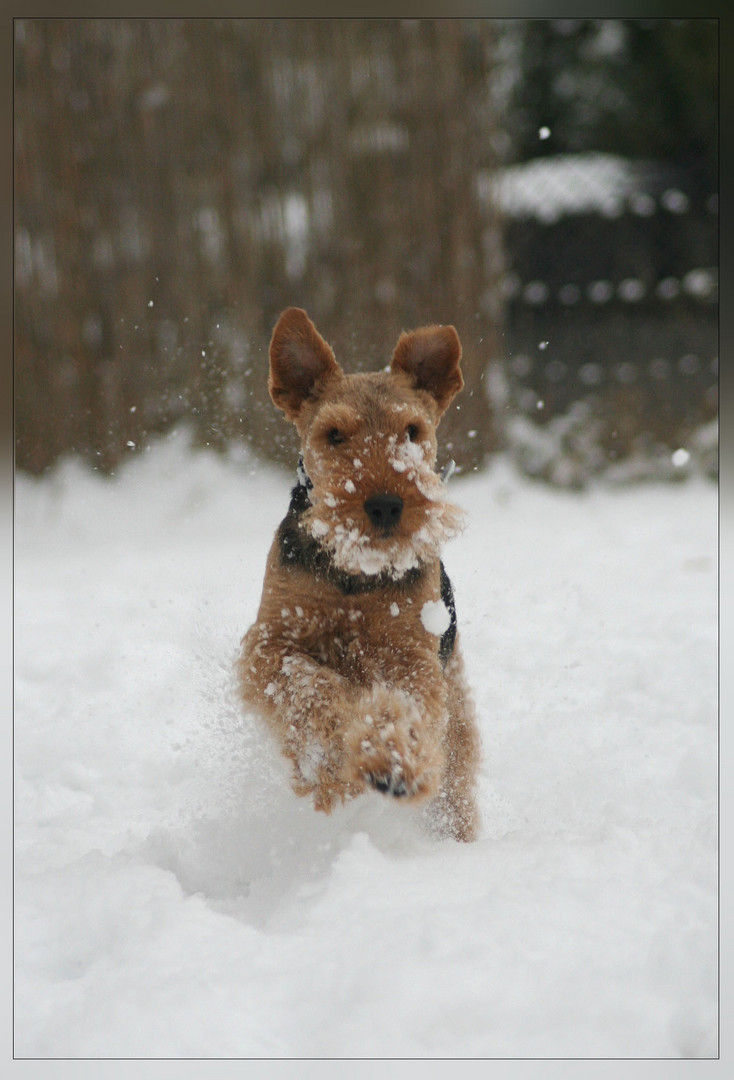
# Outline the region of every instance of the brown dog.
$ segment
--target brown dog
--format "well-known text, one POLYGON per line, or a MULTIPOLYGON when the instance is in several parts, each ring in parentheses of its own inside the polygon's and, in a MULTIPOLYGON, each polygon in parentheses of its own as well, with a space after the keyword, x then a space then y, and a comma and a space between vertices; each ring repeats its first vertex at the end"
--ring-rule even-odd
POLYGON ((264 717, 293 767, 292 786, 298 795, 313 794, 315 808, 329 813, 337 804, 372 787, 394 796, 427 801, 434 832, 462 840, 474 839, 479 825, 474 793, 480 742, 459 648, 452 591, 439 556, 440 544, 459 530, 462 513, 447 501, 443 482, 435 471, 437 422, 463 383, 460 370, 461 346, 453 326, 431 326, 400 335, 389 371, 346 375, 304 311, 291 307, 280 316, 270 344, 270 393, 273 401, 295 425, 302 440, 301 478, 270 550, 258 618, 245 636, 237 667, 243 701, 264 717))

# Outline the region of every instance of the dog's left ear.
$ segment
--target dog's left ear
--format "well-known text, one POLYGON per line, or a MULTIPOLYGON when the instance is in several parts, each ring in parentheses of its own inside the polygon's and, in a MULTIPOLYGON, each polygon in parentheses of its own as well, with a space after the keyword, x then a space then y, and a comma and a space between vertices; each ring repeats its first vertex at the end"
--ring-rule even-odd
POLYGON ((427 391, 435 399, 440 414, 444 412, 452 399, 464 386, 460 365, 462 350, 458 335, 453 325, 443 326, 434 325, 401 334, 394 351, 391 366, 392 372, 401 372, 407 375, 415 389, 427 391))

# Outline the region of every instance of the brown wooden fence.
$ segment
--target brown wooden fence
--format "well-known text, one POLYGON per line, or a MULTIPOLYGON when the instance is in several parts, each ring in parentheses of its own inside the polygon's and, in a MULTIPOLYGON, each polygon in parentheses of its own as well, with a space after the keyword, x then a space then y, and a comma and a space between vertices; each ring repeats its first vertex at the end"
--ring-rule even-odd
POLYGON ((292 303, 306 307, 344 365, 353 370, 385 363, 401 330, 428 322, 453 322, 463 340, 467 389, 441 429, 446 447, 465 469, 479 464, 497 442, 485 386, 487 364, 498 354, 501 241, 494 211, 477 200, 476 175, 493 164, 493 117, 488 79, 496 29, 492 20, 320 20, 24 19, 15 22, 15 425, 17 466, 38 473, 71 450, 107 472, 156 434, 187 418, 201 443, 221 446, 240 436, 274 458, 292 453, 293 441, 266 398, 267 342, 278 311, 292 303))

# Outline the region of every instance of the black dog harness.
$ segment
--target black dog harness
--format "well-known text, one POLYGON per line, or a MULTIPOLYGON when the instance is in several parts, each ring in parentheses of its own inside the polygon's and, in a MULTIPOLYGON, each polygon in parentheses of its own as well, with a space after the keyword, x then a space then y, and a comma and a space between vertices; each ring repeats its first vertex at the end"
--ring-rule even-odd
MULTIPOLYGON (((301 568, 336 587, 344 595, 357 595, 387 587, 408 587, 416 584, 425 571, 419 567, 409 570, 397 581, 385 571, 376 575, 349 574, 335 567, 328 552, 300 526, 300 517, 312 505, 308 494, 313 486, 304 469, 302 459, 298 461, 298 483, 292 490, 288 513, 278 529, 278 541, 281 565, 301 568)), ((441 599, 450 614, 450 624, 439 640, 439 656, 444 667, 453 652, 457 630, 457 619, 452 585, 442 562, 440 562, 440 583, 441 599)))

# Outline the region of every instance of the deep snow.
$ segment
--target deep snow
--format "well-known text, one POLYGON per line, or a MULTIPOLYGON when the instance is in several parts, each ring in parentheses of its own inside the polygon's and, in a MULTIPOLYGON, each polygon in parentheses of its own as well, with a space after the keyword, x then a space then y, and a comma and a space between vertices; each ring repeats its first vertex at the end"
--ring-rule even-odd
POLYGON ((717 1054, 717 492, 710 480, 564 493, 523 480, 501 459, 484 475, 451 480, 451 497, 468 510, 468 528, 443 553, 454 587, 468 672, 477 700, 484 745, 481 841, 471 846, 429 840, 412 809, 370 794, 327 819, 290 793, 284 768, 258 726, 239 711, 231 694, 231 666, 238 641, 256 612, 267 548, 287 505, 291 478, 234 453, 229 460, 190 451, 181 432, 105 480, 68 461, 46 480, 15 479, 15 1052, 18 1057, 710 1057, 717 1054))

